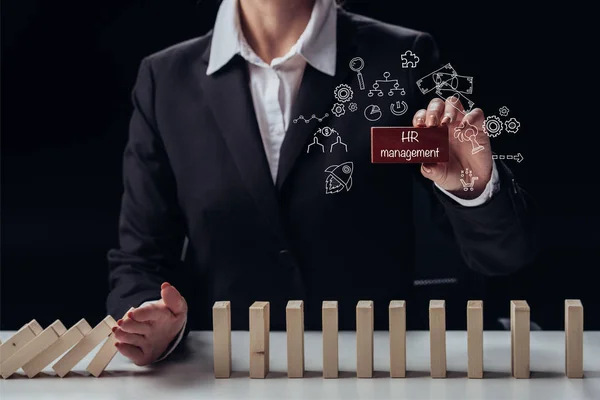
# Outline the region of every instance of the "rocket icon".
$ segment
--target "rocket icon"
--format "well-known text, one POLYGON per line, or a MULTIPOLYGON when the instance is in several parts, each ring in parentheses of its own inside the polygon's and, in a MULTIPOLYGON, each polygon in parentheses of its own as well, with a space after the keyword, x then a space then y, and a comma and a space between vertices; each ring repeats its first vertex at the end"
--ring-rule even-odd
POLYGON ((326 179, 325 184, 326 194, 330 194, 337 193, 343 190, 345 188, 348 192, 352 186, 353 162, 346 162, 339 165, 331 165, 324 171, 329 173, 326 179))

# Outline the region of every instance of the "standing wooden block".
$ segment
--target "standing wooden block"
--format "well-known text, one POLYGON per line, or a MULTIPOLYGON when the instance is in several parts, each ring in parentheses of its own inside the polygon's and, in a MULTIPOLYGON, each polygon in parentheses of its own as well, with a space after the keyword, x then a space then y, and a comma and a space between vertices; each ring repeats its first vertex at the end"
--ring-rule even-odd
POLYGON ((269 362, 270 358, 269 349, 270 319, 270 307, 269 302, 255 302, 250 308, 249 312, 250 322, 249 320, 250 336, 250 378, 257 378, 262 379, 266 377, 269 371, 269 362))
POLYGON ((323 378, 338 378, 339 369, 338 346, 338 301, 323 301, 322 306, 322 326, 323 348, 323 378))
POLYGON ((22 368, 29 378, 34 377, 51 363, 63 354, 78 342, 93 329, 91 328, 85 319, 82 319, 73 326, 65 333, 58 338, 52 345, 25 364, 22 368))
POLYGON ((4 362, 27 344, 43 331, 43 329, 35 319, 26 324, 4 343, 0 344, 0 363, 4 362))
POLYGON ((52 345, 60 336, 66 332, 66 329, 62 323, 58 320, 57 320, 44 330, 21 349, 14 354, 0 365, 0 374, 6 379, 32 359, 52 345))
POLYGON ((56 363, 52 367, 59 377, 64 377, 73 368, 91 351, 112 333, 112 328, 117 326, 116 321, 110 316, 108 316, 97 325, 82 339, 73 347, 56 363))
POLYGON ((106 368, 110 362, 114 357, 117 354, 118 350, 115 345, 117 341, 112 333, 100 348, 90 363, 88 364, 87 371, 95 377, 99 377, 106 368))
POLYGON ((286 308, 287 351, 288 373, 288 378, 302 378, 304 375, 305 362, 304 361, 304 308, 303 301, 289 301, 286 308))
POLYGON ((373 301, 359 301, 356 307, 356 334, 357 356, 357 378, 372 378, 373 374, 374 354, 374 342, 373 338, 374 330, 374 318, 373 301))
POLYGON ((231 317, 231 308, 230 301, 217 301, 213 306, 213 343, 214 365, 214 370, 215 378, 230 378, 232 370, 231 317))
POLYGON ((389 329, 390 351, 390 377, 395 378, 402 378, 406 376, 406 312, 405 301, 391 301, 389 305, 389 329))
POLYGON ((526 301, 519 300, 517 301, 511 301, 511 369, 512 373, 515 378, 522 378, 526 379, 530 377, 530 309, 526 301))
POLYGON ((445 311, 445 300, 431 300, 429 310, 430 334, 430 360, 431 378, 446 378, 446 334, 445 311))
POLYGON ((483 302, 479 300, 470 300, 467 305, 467 328, 468 362, 468 378, 475 379, 479 379, 483 378, 483 302))
POLYGON ((583 378, 583 333, 584 329, 583 312, 583 306, 580 300, 565 300, 565 370, 567 378, 583 378))

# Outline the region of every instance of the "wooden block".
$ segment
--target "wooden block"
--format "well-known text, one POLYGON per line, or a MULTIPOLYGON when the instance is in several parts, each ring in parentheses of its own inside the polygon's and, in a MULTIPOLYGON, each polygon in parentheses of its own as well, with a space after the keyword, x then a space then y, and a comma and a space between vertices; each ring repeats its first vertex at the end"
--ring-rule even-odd
POLYGON ((60 336, 66 332, 66 329, 62 323, 58 320, 57 320, 36 336, 21 349, 14 354, 0 365, 0 374, 6 379, 32 359, 52 345, 60 336))
POLYGON ((322 306, 322 327, 323 349, 323 378, 327 379, 332 378, 338 378, 339 370, 338 345, 338 301, 323 301, 322 306))
POLYGON ((250 349, 250 370, 249 374, 250 378, 256 378, 263 379, 268 375, 269 369, 269 361, 270 357, 269 348, 270 320, 270 307, 269 302, 255 302, 249 309, 250 349))
POLYGON ((429 308, 430 336, 430 360, 431 378, 446 378, 446 334, 445 311, 445 300, 431 300, 429 308))
POLYGON ((390 351, 390 377, 395 378, 402 378, 406 376, 406 310, 405 301, 391 301, 389 305, 389 329, 390 351))
POLYGON ((231 308, 230 301, 219 301, 214 303, 213 308, 213 347, 214 369, 215 378, 230 378, 232 370, 232 353, 231 330, 231 308))
POLYGON ((22 368, 29 378, 31 378, 35 376, 78 342, 93 329, 84 318, 79 321, 56 340, 52 345, 25 364, 22 368))
POLYGON ((526 379, 530 377, 530 309, 526 301, 519 300, 515 301, 511 301, 511 369, 512 373, 515 378, 522 378, 526 379))
POLYGON ((357 378, 372 378, 373 374, 374 352, 374 342, 373 338, 374 330, 374 318, 373 301, 363 300, 364 301, 359 301, 356 307, 356 334, 357 356, 357 378))
POLYGON ((56 363, 52 367, 59 377, 64 377, 73 368, 91 351, 112 333, 112 328, 117 325, 115 320, 111 316, 107 316, 74 346, 56 363))
POLYGON ((117 354, 118 350, 115 345, 117 341, 111 331, 110 336, 106 340, 87 367, 87 371, 95 377, 99 377, 106 368, 110 362, 114 357, 117 354))
POLYGON ((583 378, 583 337, 584 325, 583 306, 580 300, 565 300, 565 370, 567 378, 583 378))
POLYGON ((303 301, 289 301, 286 308, 287 352, 288 378, 302 378, 304 375, 305 364, 304 359, 304 306, 303 301))
POLYGON ((483 378, 483 302, 479 300, 470 300, 467 305, 467 335, 468 357, 468 378, 475 379, 479 379, 483 378))
POLYGON ((11 337, 4 343, 0 344, 0 363, 4 362, 27 344, 43 331, 43 330, 39 323, 34 319, 22 327, 11 337))

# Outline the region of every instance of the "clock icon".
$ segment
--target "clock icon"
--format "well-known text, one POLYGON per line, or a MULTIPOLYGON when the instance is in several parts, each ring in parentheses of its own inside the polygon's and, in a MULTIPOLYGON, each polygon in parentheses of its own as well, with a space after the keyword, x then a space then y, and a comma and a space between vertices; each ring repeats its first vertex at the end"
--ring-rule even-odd
POLYGON ((370 105, 366 107, 364 111, 364 115, 366 119, 373 122, 378 120, 382 117, 382 113, 380 107, 377 105, 370 105))

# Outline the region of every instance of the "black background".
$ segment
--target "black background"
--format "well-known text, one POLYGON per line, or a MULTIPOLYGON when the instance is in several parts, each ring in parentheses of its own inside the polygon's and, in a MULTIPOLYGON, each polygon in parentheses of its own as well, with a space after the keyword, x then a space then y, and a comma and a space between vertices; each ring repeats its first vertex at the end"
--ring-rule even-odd
MULTIPOLYGON (((34 317, 44 325, 60 318, 67 326, 84 317, 93 324, 103 318, 107 286, 106 251, 117 244, 117 224, 121 191, 121 160, 131 110, 130 93, 141 58, 172 44, 207 32, 212 27, 218 6, 216 1, 170 0, 75 2, 15 0, 2 2, 2 85, 1 89, 2 177, 1 329, 16 329, 34 317)), ((512 277, 485 280, 499 315, 507 312, 509 299, 528 299, 533 319, 545 329, 563 329, 563 299, 581 298, 586 308, 586 329, 600 329, 600 297, 595 293, 600 251, 598 198, 597 105, 583 100, 586 87, 584 62, 587 53, 568 50, 587 36, 570 31, 568 9, 526 9, 522 3, 417 2, 373 1, 345 1, 346 10, 432 33, 442 51, 442 62, 450 62, 460 74, 474 76, 474 102, 488 114, 498 114, 498 108, 506 105, 522 125, 517 135, 503 134, 492 141, 495 153, 524 155, 523 163, 508 162, 524 187, 537 199, 543 213, 543 253, 532 267, 512 277)), ((452 269, 440 256, 420 265, 419 277, 447 277, 452 269)), ((440 291, 433 287, 421 295, 452 300, 452 291, 440 291)))

